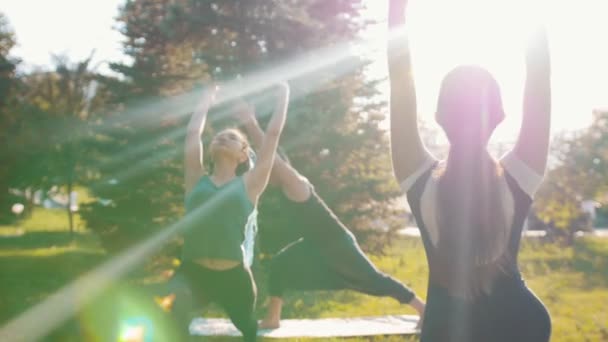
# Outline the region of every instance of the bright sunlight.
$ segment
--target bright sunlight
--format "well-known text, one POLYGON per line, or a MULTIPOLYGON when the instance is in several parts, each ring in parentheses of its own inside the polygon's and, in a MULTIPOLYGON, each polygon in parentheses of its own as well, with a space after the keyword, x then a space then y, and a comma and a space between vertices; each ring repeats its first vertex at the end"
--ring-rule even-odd
MULTIPOLYGON (((512 141, 519 129, 524 78, 524 48, 527 34, 535 24, 545 24, 548 30, 552 54, 553 72, 553 107, 554 113, 553 132, 583 128, 590 123, 592 109, 608 106, 608 91, 604 84, 608 78, 608 44, 608 30, 601 26, 604 19, 599 16, 608 12, 608 3, 601 0, 585 0, 574 2, 537 0, 533 1, 464 0, 460 1, 438 0, 411 1, 408 11, 408 35, 411 43, 420 113, 423 119, 432 121, 440 81, 447 71, 459 64, 478 64, 490 69, 501 85, 507 118, 497 131, 493 140, 507 142, 512 141)), ((368 0, 367 6, 372 16, 382 22, 374 32, 378 42, 384 42, 386 35, 385 23, 387 10, 387 1, 368 0)), ((383 54, 374 56, 383 63, 373 70, 373 74, 380 77, 386 73, 383 54)), ((385 52, 379 47, 379 53, 385 52)))

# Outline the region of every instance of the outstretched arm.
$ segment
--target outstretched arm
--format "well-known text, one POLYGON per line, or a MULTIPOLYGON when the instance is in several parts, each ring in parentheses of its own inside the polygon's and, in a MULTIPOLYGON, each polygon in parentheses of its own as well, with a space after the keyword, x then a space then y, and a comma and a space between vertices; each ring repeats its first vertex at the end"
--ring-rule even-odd
POLYGON ((208 111, 214 101, 217 90, 217 86, 204 92, 202 98, 194 111, 187 127, 184 155, 185 159, 185 194, 188 194, 204 173, 203 162, 203 146, 201 140, 201 135, 204 129, 205 124, 208 111))
MULTIPOLYGON (((420 137, 418 128, 416 95, 411 63, 411 58, 408 41, 405 37, 399 37, 390 41, 387 52, 390 83, 390 117, 391 151, 394 173, 400 183, 415 172, 426 160, 429 156, 420 137)), ((395 36, 398 31, 402 31, 405 24, 405 12, 408 0, 389 0, 389 16, 388 20, 389 30, 389 37, 395 36)))
MULTIPOLYGON (((310 185, 307 179, 291 166, 278 155, 275 157, 270 176, 270 183, 281 187, 282 190, 289 199, 299 202, 304 201, 310 197, 310 185)), ((264 133, 257 120, 253 111, 244 109, 236 113, 237 118, 251 140, 257 152, 260 150, 264 137, 264 133)))
POLYGON ((243 127, 255 150, 258 152, 262 144, 264 137, 264 133, 259 124, 255 116, 255 112, 252 106, 246 104, 240 103, 235 111, 235 117, 238 121, 241 126, 243 127))
POLYGON ((257 200, 267 186, 273 164, 275 159, 276 151, 281 133, 285 124, 289 98, 289 87, 286 82, 278 85, 279 91, 279 98, 276 105, 274 113, 267 127, 266 132, 259 146, 258 157, 255 167, 245 175, 245 179, 249 196, 253 203, 257 203, 257 200))
POLYGON ((522 123, 518 139, 513 151, 518 158, 538 174, 544 174, 547 162, 550 134, 551 110, 550 57, 547 35, 545 28, 539 28, 533 35, 529 41, 526 53, 526 67, 527 71, 525 84, 522 123))
MULTIPOLYGON (((259 152, 264 138, 264 133, 257 120, 253 111, 245 108, 237 113, 238 119, 252 143, 256 152, 259 152)), ((271 183, 283 185, 285 178, 291 178, 288 176, 299 177, 297 171, 293 168, 278 155, 275 158, 270 177, 271 183)))

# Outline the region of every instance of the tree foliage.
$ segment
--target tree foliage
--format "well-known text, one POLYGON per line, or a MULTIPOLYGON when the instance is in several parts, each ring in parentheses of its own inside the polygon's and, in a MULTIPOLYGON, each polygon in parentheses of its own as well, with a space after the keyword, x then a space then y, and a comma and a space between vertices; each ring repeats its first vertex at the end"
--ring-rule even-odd
POLYGON ((608 142, 605 137, 608 133, 608 112, 602 111, 595 111, 593 121, 590 127, 582 131, 569 136, 563 136, 555 141, 552 155, 556 166, 549 171, 545 182, 539 192, 534 204, 534 210, 540 218, 566 233, 570 240, 574 232, 582 227, 584 220, 581 204, 582 200, 596 200, 601 203, 606 203, 608 186, 608 171, 606 163, 608 155, 608 142))
MULTIPOLYGON (((53 71, 37 70, 16 78, 11 102, 5 109, 6 138, 10 148, 6 150, 11 160, 7 165, 11 172, 4 179, 10 188, 38 190, 48 189, 53 186, 64 187, 65 193, 70 193, 82 174, 87 170, 90 163, 84 152, 90 134, 89 123, 91 115, 101 103, 100 99, 95 99, 94 84, 95 75, 91 69, 90 58, 77 63, 70 63, 66 58, 56 57, 53 71)), ((71 231, 73 230, 72 212, 68 210, 71 231)))
MULTIPOLYGON (((115 248, 121 248, 167 225, 181 216, 183 198, 182 161, 183 129, 193 104, 188 92, 198 85, 214 80, 230 81, 240 76, 257 84, 246 86, 263 89, 289 72, 292 94, 288 123, 281 142, 294 166, 308 177, 328 204, 354 229, 360 231, 378 224, 377 219, 389 219, 398 210, 387 204, 400 194, 391 174, 385 133, 379 128, 384 102, 371 100, 377 92, 373 84, 365 81, 360 73, 364 62, 349 55, 345 43, 355 38, 365 23, 360 14, 363 2, 350 0, 266 1, 139 0, 126 2, 119 18, 126 39, 125 52, 134 59, 131 65, 113 64, 114 70, 122 74, 125 81, 108 79, 106 83, 114 96, 100 128, 98 153, 99 175, 91 186, 97 196, 109 201, 90 206, 84 216, 92 227, 105 235, 115 248)), ((260 220, 264 249, 274 251, 290 238, 289 219, 281 216, 281 198, 271 191, 265 195, 260 220)), ((212 111, 205 139, 224 123, 212 111)), ((271 107, 268 103, 258 103, 258 111, 263 114, 271 107)))
POLYGON ((3 147, 0 152, 0 221, 11 218, 10 211, 11 202, 9 192, 12 185, 11 178, 15 171, 14 166, 18 159, 19 155, 17 146, 10 132, 21 124, 21 120, 14 110, 18 95, 18 82, 16 71, 19 60, 11 57, 10 53, 16 42, 15 34, 9 25, 8 19, 0 12, 0 143, 3 147))

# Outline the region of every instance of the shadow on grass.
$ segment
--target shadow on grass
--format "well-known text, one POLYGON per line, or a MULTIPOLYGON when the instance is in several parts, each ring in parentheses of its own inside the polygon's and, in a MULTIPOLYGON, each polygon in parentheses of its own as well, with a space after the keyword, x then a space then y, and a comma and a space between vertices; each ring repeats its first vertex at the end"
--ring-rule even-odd
POLYGON ((70 234, 70 232, 65 231, 35 231, 33 232, 28 232, 24 234, 16 236, 10 236, 0 237, 0 250, 19 250, 34 249, 63 246, 76 242, 81 243, 89 243, 94 237, 90 234, 76 233, 70 234))
POLYGON ((533 243, 527 242, 523 257, 520 261, 520 265, 525 274, 533 275, 535 277, 549 276, 557 274, 583 274, 582 280, 572 283, 568 285, 584 290, 608 287, 608 240, 604 238, 582 238, 576 240, 572 246, 567 246, 537 242, 533 243))
POLYGON ((45 298, 84 272, 90 269, 100 262, 102 255, 75 251, 42 258, 38 256, 20 256, 0 257, 1 280, 0 285, 0 308, 0 322, 4 322, 45 298))
MULTIPOLYGON (((93 268, 108 257, 100 252, 94 234, 75 233, 73 239, 68 231, 64 229, 53 230, 29 231, 19 236, 0 237, 0 325, 40 302, 59 289, 93 268)), ((103 293, 77 315, 48 336, 42 341, 114 341, 121 321, 124 317, 145 315, 152 317, 158 334, 171 334, 171 322, 154 303, 154 294, 159 291, 127 279, 103 293)), ((317 291, 315 292, 298 292, 288 295, 284 310, 285 318, 317 318, 334 312, 335 306, 351 306, 357 302, 355 293, 346 291, 337 292, 317 291)), ((265 313, 265 302, 267 298, 267 282, 266 265, 256 265, 254 272, 259 292, 256 314, 261 319, 265 313)), ((201 310, 201 315, 209 317, 226 317, 215 304, 201 310)), ((217 342, 240 341, 239 338, 219 337, 205 340, 217 342)), ((134 279, 140 277, 142 272, 153 271, 142 268, 133 271, 129 276, 134 279)), ((46 218, 41 220, 48 224, 42 228, 61 226, 46 218)), ((170 341, 176 339, 156 339, 170 341)), ((165 265, 161 265, 157 268, 162 269, 165 265)), ((156 288, 164 286, 156 284, 156 288)))
MULTIPOLYGON (((78 318, 72 320, 49 336, 49 340, 58 341, 116 341, 121 329, 121 322, 126 322, 130 319, 144 319, 151 323, 156 341, 180 341, 174 338, 176 334, 176 328, 169 314, 162 312, 153 300, 153 294, 164 286, 160 284, 142 286, 122 283, 105 292, 79 314, 78 318)), ((294 301, 301 304, 292 305, 286 304, 286 311, 292 311, 293 317, 320 317, 324 311, 319 309, 322 302, 341 302, 348 303, 349 292, 342 292, 347 296, 336 300, 336 292, 323 292, 313 292, 297 293, 303 301, 294 301)), ((417 341, 417 337, 392 336, 394 337, 378 336, 376 337, 354 338, 318 339, 295 339, 307 341, 355 341, 359 342, 368 341, 417 341)), ((198 310, 203 317, 226 317, 219 308, 214 304, 198 310)), ((233 342, 242 340, 238 337, 191 337, 188 341, 233 342)), ((260 339, 260 341, 294 341, 287 339, 260 339)), ((257 319, 261 319, 261 310, 258 311, 257 319)), ((258 305, 258 309, 262 309, 262 305, 258 305)))
MULTIPOLYGON (((0 242, 0 246, 16 250, 20 249, 32 254, 20 255, 0 255, 0 307, 10 310, 0 310, 0 325, 37 303, 43 300, 55 291, 103 261, 106 256, 90 251, 80 245, 80 239, 87 239, 91 236, 78 235, 76 245, 81 249, 62 251, 56 255, 40 253, 33 255, 37 247, 42 251, 50 250, 49 245, 72 245, 68 232, 32 232, 18 238, 11 238, 11 243, 4 241, 0 242)), ((175 332, 171 320, 159 309, 154 300, 154 295, 163 289, 163 284, 144 285, 132 280, 125 279, 103 293, 74 318, 46 337, 43 341, 115 341, 121 323, 125 318, 142 316, 151 317, 158 337, 164 334, 170 335, 175 332)), ((287 295, 284 313, 284 318, 316 318, 341 312, 341 308, 357 303, 357 294, 349 291, 332 292, 326 291, 296 292, 287 295)), ((260 320, 266 312, 265 305, 267 297, 267 264, 256 264, 254 272, 259 292, 256 314, 260 320)), ((200 310, 202 315, 208 317, 226 317, 215 304, 200 310)), ((203 340, 217 342, 241 341, 239 338, 217 337, 203 340)), ((384 337, 371 339, 338 339, 335 341, 387 341, 384 337)), ((178 341, 170 338, 157 340, 178 341)))

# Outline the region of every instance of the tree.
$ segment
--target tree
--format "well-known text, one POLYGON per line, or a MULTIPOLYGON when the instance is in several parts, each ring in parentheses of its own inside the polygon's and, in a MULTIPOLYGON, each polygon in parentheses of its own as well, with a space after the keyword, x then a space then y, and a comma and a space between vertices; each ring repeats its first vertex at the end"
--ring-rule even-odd
POLYGON ((13 84, 15 80, 15 74, 16 66, 19 61, 13 58, 9 57, 10 52, 16 43, 15 35, 9 25, 8 20, 1 12, 0 15, 0 106, 4 107, 7 103, 8 95, 9 95, 13 84))
POLYGON ((17 164, 20 171, 16 177, 17 183, 22 187, 28 187, 48 189, 52 185, 63 185, 68 196, 67 211, 70 233, 74 231, 71 193, 78 178, 78 174, 88 163, 83 152, 89 135, 87 121, 91 119, 90 114, 98 103, 92 99, 95 95, 95 75, 91 70, 90 64, 91 58, 74 64, 62 57, 55 57, 55 71, 36 71, 22 78, 23 87, 22 102, 18 110, 23 124, 17 134, 26 147, 19 152, 21 162, 17 164))
POLYGON ((587 129, 569 136, 563 136, 554 143, 554 155, 556 166, 549 171, 545 181, 539 192, 534 205, 534 211, 544 221, 553 225, 562 232, 567 242, 572 243, 575 231, 580 230, 585 219, 584 214, 581 210, 581 201, 588 199, 593 199, 604 202, 608 188, 608 172, 605 161, 608 154, 608 142, 606 138, 608 134, 608 112, 595 111, 592 125, 587 129))
POLYGON ((10 27, 7 18, 0 12, 0 128, 0 144, 5 147, 0 150, 0 179, 0 220, 4 220, 8 217, 10 210, 9 189, 11 186, 10 181, 10 177, 13 172, 12 168, 18 156, 15 151, 6 147, 11 146, 11 128, 18 125, 19 119, 14 112, 15 103, 14 98, 18 84, 18 80, 16 76, 16 70, 19 60, 9 57, 10 52, 15 45, 16 41, 14 33, 10 27))
MULTIPOLYGON (((276 72, 290 72, 293 97, 287 126, 282 143, 293 164, 315 184, 319 192, 346 222, 359 231, 372 226, 377 219, 389 219, 397 207, 386 205, 400 194, 391 174, 387 140, 379 125, 384 107, 383 101, 362 101, 376 94, 375 86, 361 77, 362 61, 345 53, 346 47, 338 43, 354 39, 365 23, 360 14, 363 1, 343 0, 314 0, 295 2, 275 1, 181 1, 140 0, 127 2, 119 17, 126 40, 125 50, 134 60, 133 65, 113 65, 114 69, 124 75, 127 81, 116 85, 123 89, 114 102, 126 110, 113 113, 113 121, 123 123, 107 133, 104 148, 108 167, 101 167, 96 195, 112 200, 113 205, 94 204, 83 216, 102 234, 141 237, 149 234, 178 218, 182 211, 182 157, 183 131, 191 100, 187 97, 170 97, 192 89, 197 83, 211 80, 229 80, 255 72, 259 82, 285 76, 276 72), (115 178, 119 183, 115 186, 103 181, 115 178), (290 60, 289 67, 279 67, 290 60)), ((281 217, 279 199, 268 192, 261 207, 260 225, 266 250, 274 251, 288 238, 281 234, 287 230, 287 218, 281 217)), ((204 139, 224 123, 214 119, 204 139)), ((259 103, 258 112, 266 112, 268 103, 259 103)))

